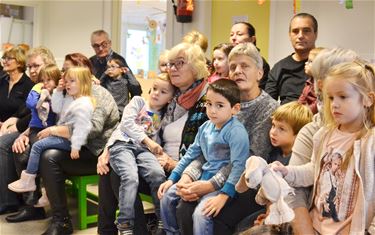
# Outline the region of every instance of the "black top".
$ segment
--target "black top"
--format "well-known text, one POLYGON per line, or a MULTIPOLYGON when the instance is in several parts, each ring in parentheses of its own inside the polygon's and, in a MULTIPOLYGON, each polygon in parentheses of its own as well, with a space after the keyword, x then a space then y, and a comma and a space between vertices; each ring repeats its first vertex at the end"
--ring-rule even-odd
POLYGON ((292 58, 292 54, 276 63, 272 69, 269 73, 268 79, 265 90, 270 96, 277 100, 280 96, 281 105, 282 104, 298 99, 301 94, 306 82, 307 77, 304 71, 304 67, 307 60, 300 61, 296 61, 292 58))
POLYGON ((0 63, 0 79, 1 79, 7 75, 7 74, 3 69, 2 65, 0 63))
POLYGON ((26 74, 24 73, 21 78, 17 83, 13 85, 12 89, 8 94, 9 84, 9 77, 8 75, 4 77, 0 78, 0 121, 3 122, 9 118, 14 116, 24 110, 26 106, 26 101, 28 94, 32 88, 34 84, 26 74))
POLYGON ((268 79, 268 75, 270 70, 270 67, 266 60, 262 57, 263 63, 263 74, 262 78, 259 83, 259 89, 260 87, 263 91, 264 90, 268 79))
POLYGON ((94 74, 96 78, 101 79, 101 77, 105 75, 104 73, 106 69, 107 63, 110 59, 119 59, 125 66, 126 67, 130 69, 124 58, 120 55, 113 51, 111 51, 109 55, 105 57, 102 58, 95 55, 95 56, 90 57, 90 60, 93 66, 93 74, 94 74))

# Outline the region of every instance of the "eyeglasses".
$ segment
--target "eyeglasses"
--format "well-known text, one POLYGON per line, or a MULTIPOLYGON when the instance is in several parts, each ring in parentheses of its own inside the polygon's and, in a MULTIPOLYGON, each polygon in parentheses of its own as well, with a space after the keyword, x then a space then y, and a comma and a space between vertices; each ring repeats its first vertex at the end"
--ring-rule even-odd
POLYGON ((5 62, 8 62, 12 60, 15 60, 15 57, 2 57, 1 60, 5 62))
POLYGON ((119 66, 111 65, 106 67, 108 69, 114 69, 121 68, 119 66))
POLYGON ((33 69, 37 69, 41 66, 43 65, 39 64, 32 64, 30 65, 26 65, 26 66, 29 70, 33 69))
POLYGON ((173 66, 177 69, 175 70, 177 70, 181 69, 186 62, 182 60, 176 60, 178 61, 168 63, 167 66, 170 70, 173 66))
POLYGON ((164 63, 160 64, 160 67, 167 67, 168 65, 168 63, 164 63))
POLYGON ((104 41, 99 44, 92 44, 92 46, 94 49, 107 48, 109 44, 109 42, 108 41, 104 41))

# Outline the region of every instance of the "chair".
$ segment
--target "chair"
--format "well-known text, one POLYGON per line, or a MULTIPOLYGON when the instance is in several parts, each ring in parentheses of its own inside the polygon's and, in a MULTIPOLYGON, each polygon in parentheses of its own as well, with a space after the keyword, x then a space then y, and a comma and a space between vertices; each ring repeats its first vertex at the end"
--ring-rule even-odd
POLYGON ((88 215, 87 210, 87 200, 91 200, 98 203, 98 195, 92 193, 87 191, 87 185, 92 184, 97 184, 99 180, 99 175, 88 175, 86 176, 69 176, 68 179, 71 183, 72 188, 73 192, 77 197, 78 203, 78 224, 80 230, 86 229, 88 224, 95 223, 98 221, 98 214, 88 215))
MULTIPOLYGON (((71 186, 72 193, 77 196, 78 204, 78 224, 80 230, 86 229, 88 224, 96 223, 98 220, 98 214, 88 215, 87 210, 87 200, 91 200, 98 203, 98 195, 92 193, 87 191, 87 185, 92 184, 97 184, 99 180, 99 175, 88 175, 86 176, 69 176, 67 184, 71 186)), ((152 199, 150 195, 140 193, 141 200, 152 204, 152 199)), ((151 208, 149 206, 145 211, 145 213, 152 213, 155 211, 152 205, 151 208)))

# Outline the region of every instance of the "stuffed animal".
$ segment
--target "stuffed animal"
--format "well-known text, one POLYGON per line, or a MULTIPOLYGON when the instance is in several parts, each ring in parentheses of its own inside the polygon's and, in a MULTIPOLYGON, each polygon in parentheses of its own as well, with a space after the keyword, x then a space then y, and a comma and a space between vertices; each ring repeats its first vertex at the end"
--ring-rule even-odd
POLYGON ((45 128, 48 124, 47 123, 48 116, 50 111, 50 106, 51 96, 48 90, 46 89, 42 89, 40 95, 40 97, 37 103, 36 107, 38 115, 38 116, 42 122, 42 123, 45 128))
POLYGON ((276 225, 289 222, 294 219, 294 213, 293 211, 284 200, 284 199, 288 194, 293 193, 293 189, 289 186, 280 173, 274 171, 262 157, 252 156, 246 161, 246 168, 240 179, 236 185, 236 190, 241 193, 251 188, 256 189, 260 183, 261 186, 256 197, 256 202, 261 205, 264 205, 270 202, 269 213, 265 220, 265 224, 276 224, 276 225))

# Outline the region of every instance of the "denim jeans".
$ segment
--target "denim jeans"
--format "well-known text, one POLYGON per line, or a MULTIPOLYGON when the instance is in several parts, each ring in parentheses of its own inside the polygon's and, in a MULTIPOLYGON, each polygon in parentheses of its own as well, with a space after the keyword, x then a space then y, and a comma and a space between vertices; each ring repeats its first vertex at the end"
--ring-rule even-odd
MULTIPOLYGON (((170 187, 161 200, 161 216, 163 223, 164 229, 167 235, 171 235, 180 234, 177 222, 176 215, 176 208, 180 200, 180 196, 176 195, 176 183, 170 187)), ((203 210, 204 206, 208 199, 213 197, 220 193, 216 191, 205 195, 200 199, 198 204, 194 211, 193 216, 193 230, 195 235, 213 235, 213 220, 211 216, 203 215, 203 210)))
POLYGON ((160 218, 160 202, 157 196, 157 191, 159 187, 165 180, 165 174, 163 169, 160 165, 155 156, 148 150, 136 144, 118 141, 109 148, 110 158, 110 164, 115 173, 120 177, 119 200, 119 213, 117 221, 120 224, 128 223, 134 225, 135 214, 134 205, 138 189, 138 174, 143 178, 150 187, 152 199, 155 206, 155 213, 158 218, 160 218))
POLYGON ((34 143, 32 146, 28 163, 26 170, 27 173, 31 174, 35 174, 38 172, 39 164, 40 157, 43 152, 48 149, 57 149, 61 150, 70 151, 71 149, 71 143, 68 139, 60 137, 54 136, 49 136, 34 143))

